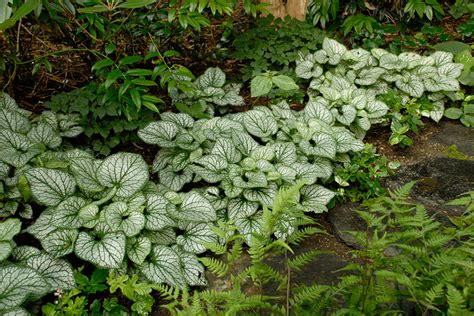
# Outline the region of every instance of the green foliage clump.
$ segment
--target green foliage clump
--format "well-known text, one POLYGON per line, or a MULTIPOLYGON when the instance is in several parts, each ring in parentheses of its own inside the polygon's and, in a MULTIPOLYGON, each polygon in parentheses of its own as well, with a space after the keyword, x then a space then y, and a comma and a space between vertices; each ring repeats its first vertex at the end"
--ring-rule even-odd
POLYGON ((292 63, 298 59, 298 51, 313 51, 319 48, 324 38, 324 33, 306 22, 290 19, 280 20, 275 20, 271 17, 257 19, 255 26, 249 30, 237 36, 233 44, 235 48, 234 56, 240 61, 244 62, 247 66, 242 69, 244 82, 261 73, 272 70, 280 71, 284 74, 292 74, 292 63))

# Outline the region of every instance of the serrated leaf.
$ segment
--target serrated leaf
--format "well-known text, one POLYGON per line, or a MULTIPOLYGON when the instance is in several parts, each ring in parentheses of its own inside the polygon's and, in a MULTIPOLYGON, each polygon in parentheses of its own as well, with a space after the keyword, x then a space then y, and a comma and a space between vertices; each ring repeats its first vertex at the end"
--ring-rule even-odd
POLYGON ((0 241, 9 241, 13 239, 13 237, 19 233, 21 229, 21 222, 19 219, 9 218, 2 222, 0 222, 0 241))
POLYGON ((149 178, 148 167, 142 156, 130 153, 117 153, 106 158, 101 164, 98 170, 98 179, 101 184, 107 187, 114 188, 116 189, 116 196, 121 197, 131 197, 145 185, 149 178))
POLYGON ((71 170, 74 175, 78 185, 81 189, 87 192, 100 192, 104 190, 104 187, 100 184, 97 176, 99 168, 101 161, 97 160, 89 159, 73 159, 70 166, 71 170))
POLYGON ((29 257, 25 262, 26 265, 32 268, 39 273, 50 287, 50 290, 61 289, 67 290, 75 287, 75 283, 73 271, 71 265, 66 261, 52 257, 51 255, 45 253, 41 253, 41 254, 34 256, 29 257))
POLYGON ((141 213, 137 211, 130 211, 128 205, 124 202, 114 202, 106 207, 105 211, 104 216, 106 222, 110 227, 114 231, 120 231, 124 233, 127 237, 132 237, 138 235, 145 226, 145 216, 141 213))
POLYGON ((84 232, 80 232, 76 241, 75 250, 75 254, 80 258, 103 268, 119 268, 123 261, 125 254, 126 238, 123 233, 109 233, 102 236, 92 236, 91 234, 84 232))
POLYGON ((179 256, 174 250, 169 247, 160 245, 157 245, 152 248, 150 262, 143 263, 140 270, 147 279, 155 283, 164 283, 181 288, 185 286, 185 281, 181 269, 181 264, 179 256))
POLYGON ((34 168, 26 171, 26 176, 30 185, 32 196, 40 203, 47 206, 56 206, 63 200, 75 192, 76 183, 73 177, 68 173, 58 170, 42 168, 34 168))
POLYGON ((145 228, 149 230, 154 231, 160 230, 168 226, 174 226, 175 222, 167 213, 167 205, 169 204, 168 200, 161 195, 155 194, 151 194, 147 196, 147 206, 145 209, 144 213, 146 221, 145 224, 145 228))
POLYGON ((127 241, 126 252, 129 259, 137 265, 141 265, 145 261, 146 257, 150 254, 152 246, 151 242, 148 238, 143 236, 140 236, 136 238, 129 238, 127 241))
POLYGON ((6 310, 18 306, 24 302, 29 295, 43 295, 50 290, 50 288, 42 276, 37 272, 29 267, 11 266, 4 267, 0 267, 0 310, 6 310))
POLYGON ((193 253, 199 254, 205 252, 208 248, 202 243, 212 243, 217 242, 217 236, 210 228, 207 223, 191 223, 184 229, 184 233, 176 237, 176 243, 182 247, 186 251, 193 253))
POLYGON ((176 212, 171 215, 180 220, 190 221, 195 222, 208 222, 216 220, 216 213, 210 202, 206 199, 200 194, 196 192, 189 192, 184 195, 182 203, 176 212))
POLYGON ((153 122, 149 124, 144 128, 138 131, 138 135, 145 143, 158 145, 161 147, 175 147, 174 141, 179 132, 179 127, 175 123, 167 121, 159 121, 157 122, 153 122))
POLYGON ((41 239, 41 244, 44 250, 50 254, 55 257, 61 257, 71 253, 74 251, 74 247, 78 234, 78 230, 72 229, 58 229, 51 232, 41 239))

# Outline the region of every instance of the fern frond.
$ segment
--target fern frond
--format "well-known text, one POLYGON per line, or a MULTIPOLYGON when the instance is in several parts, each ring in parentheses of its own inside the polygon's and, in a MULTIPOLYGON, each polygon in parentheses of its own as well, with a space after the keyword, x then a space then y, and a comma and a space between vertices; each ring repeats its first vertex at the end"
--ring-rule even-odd
POLYGON ((218 255, 221 255, 227 252, 227 244, 220 244, 218 243, 201 241, 200 243, 212 252, 218 255))
POLYGON ((299 271, 300 270, 306 265, 312 261, 315 257, 323 253, 322 251, 312 250, 296 256, 288 260, 288 265, 291 269, 299 271))
POLYGON ((465 307, 465 300, 461 292, 457 289, 451 285, 448 285, 447 288, 447 295, 446 295, 449 307, 448 310, 448 315, 467 315, 468 312, 465 307))
POLYGON ((242 240, 236 240, 232 246, 231 250, 228 252, 227 257, 228 262, 231 263, 238 259, 242 254, 243 250, 243 244, 242 240))
POLYGON ((400 200, 405 201, 409 198, 410 193, 412 190, 414 186, 418 181, 412 181, 392 191, 389 191, 390 196, 394 199, 396 200, 400 200))
POLYGON ((299 244, 303 241, 310 236, 321 233, 327 233, 322 230, 316 227, 312 226, 308 227, 305 227, 296 231, 291 235, 288 238, 288 243, 295 245, 299 244))
POLYGON ((331 287, 326 285, 322 285, 316 284, 318 285, 308 286, 310 287, 306 286, 299 287, 294 290, 295 294, 293 296, 290 300, 290 303, 292 306, 304 304, 302 303, 306 302, 316 300, 326 291, 330 289, 331 287))
POLYGON ((228 264, 227 264, 221 260, 215 258, 203 257, 198 259, 203 263, 203 265, 207 268, 213 273, 220 277, 224 277, 226 274, 229 268, 228 264))
POLYGON ((413 254, 418 255, 423 255, 427 254, 427 249, 423 247, 414 246, 405 244, 397 244, 396 246, 413 254))
POLYGON ((154 282, 151 286, 154 290, 158 291, 165 300, 175 300, 181 295, 181 291, 179 288, 175 288, 169 285, 163 283, 159 284, 154 282))
POLYGON ((444 288, 443 284, 439 283, 432 287, 432 288, 425 292, 424 300, 423 301, 424 305, 426 305, 431 308, 437 309, 434 305, 436 300, 442 297, 444 293, 444 288))

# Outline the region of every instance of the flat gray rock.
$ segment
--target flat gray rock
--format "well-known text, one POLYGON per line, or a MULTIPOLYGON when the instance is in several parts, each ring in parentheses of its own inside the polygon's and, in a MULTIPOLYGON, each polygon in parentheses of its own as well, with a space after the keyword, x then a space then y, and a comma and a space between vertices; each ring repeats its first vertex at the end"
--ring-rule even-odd
POLYGON ((450 121, 445 121, 440 123, 440 128, 438 132, 433 136, 432 140, 438 143, 449 146, 456 145, 457 149, 461 152, 465 154, 470 156, 474 156, 474 130, 466 127, 460 124, 450 121))

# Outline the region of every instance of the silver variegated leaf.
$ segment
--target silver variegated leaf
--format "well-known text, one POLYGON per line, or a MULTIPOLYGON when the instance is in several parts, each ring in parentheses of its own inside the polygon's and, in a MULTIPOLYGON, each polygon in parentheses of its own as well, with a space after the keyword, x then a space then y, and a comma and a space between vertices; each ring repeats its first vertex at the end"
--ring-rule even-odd
POLYGON ((152 122, 142 129, 138 130, 138 135, 145 143, 158 145, 161 147, 174 147, 175 145, 174 141, 180 130, 178 126, 174 123, 169 121, 159 121, 157 122, 152 122))
POLYGON ((414 75, 411 74, 409 75, 401 78, 395 82, 396 86, 402 91, 413 97, 415 97, 420 98, 423 94, 425 88, 420 78, 414 75))
POLYGON ((19 233, 21 229, 21 222, 19 219, 9 218, 0 223, 0 241, 9 241, 13 239, 13 237, 19 233))
POLYGON ((151 243, 154 245, 168 245, 175 244, 176 240, 176 234, 173 228, 171 227, 167 227, 159 231, 146 231, 142 232, 141 236, 144 236, 150 239, 151 243))
POLYGON ((275 157, 276 163, 280 163, 289 166, 295 162, 296 162, 297 158, 296 151, 296 146, 292 143, 286 142, 288 143, 277 143, 273 144, 273 150, 275 153, 275 157))
POLYGON ((444 78, 440 77, 442 78, 430 79, 425 79, 424 82, 425 87, 427 91, 433 92, 446 91, 457 91, 460 89, 460 85, 458 80, 456 79, 444 78))
POLYGON ((240 233, 240 234, 244 236, 248 244, 251 245, 252 239, 254 235, 258 235, 262 234, 262 223, 261 212, 259 212, 250 217, 240 218, 235 221, 235 225, 237 226, 240 233))
POLYGON ((50 254, 55 257, 61 257, 71 253, 74 251, 74 247, 78 234, 78 230, 72 229, 58 229, 51 232, 40 240, 42 246, 44 250, 50 254))
POLYGON ((237 199, 231 199, 228 204, 227 211, 228 209, 228 215, 230 219, 234 219, 252 216, 254 214, 257 212, 259 205, 257 202, 249 201, 245 199, 239 198, 235 198, 237 199))
POLYGON ((138 235, 145 226, 145 216, 141 213, 137 211, 130 211, 128 205, 124 202, 114 202, 106 207, 105 211, 104 216, 106 222, 110 227, 114 231, 120 231, 124 233, 127 237, 132 237, 138 235))
POLYGON ((5 129, 10 130, 14 132, 25 134, 31 129, 31 125, 28 118, 17 111, 11 109, 5 108, 0 108, 0 129, 5 129))
POLYGON ((438 69, 438 74, 443 77, 451 79, 456 79, 460 76, 464 66, 463 64, 448 63, 441 65, 438 69))
POLYGON ((276 121, 273 116, 267 115, 260 111, 253 110, 246 112, 244 119, 244 123, 245 127, 250 134, 262 138, 266 138, 276 134, 278 130, 278 126, 276 121))
POLYGON ((304 110, 304 117, 307 119, 315 118, 320 120, 328 124, 333 124, 334 118, 332 114, 329 109, 329 103, 324 99, 319 97, 314 100, 308 102, 304 110))
POLYGON ((227 162, 232 163, 236 163, 240 161, 242 156, 241 155, 241 154, 236 148, 231 139, 223 138, 219 138, 216 143, 212 149, 211 154, 219 156, 226 159, 227 162))
POLYGON ((277 192, 277 188, 275 184, 273 183, 269 183, 267 188, 262 188, 244 189, 243 194, 244 198, 248 199, 246 200, 262 203, 260 204, 265 205, 269 206, 272 205, 277 192))
POLYGON ((267 181, 266 175, 262 172, 261 171, 253 172, 248 171, 243 174, 245 175, 233 177, 232 180, 233 184, 235 187, 244 188, 264 188, 266 187, 268 182, 267 181))
POLYGON ((182 220, 196 222, 208 222, 216 220, 216 212, 212 206, 209 201, 200 194, 196 192, 189 192, 184 195, 182 203, 176 212, 171 215, 177 219, 182 220))
POLYGON ((87 192, 100 192, 104 190, 104 187, 99 183, 98 176, 98 172, 101 162, 100 160, 86 159, 73 159, 70 166, 71 170, 74 175, 78 185, 81 189, 87 192))
POLYGON ((102 236, 97 236, 97 237, 85 232, 80 232, 76 241, 75 250, 75 254, 80 258, 103 268, 119 268, 123 261, 125 255, 126 239, 125 235, 122 233, 109 233, 102 236))
POLYGON ((52 149, 58 148, 61 144, 62 140, 60 136, 49 124, 43 123, 39 123, 29 131, 27 135, 30 140, 34 143, 38 143, 43 144, 52 149))
POLYGON ((334 40, 326 37, 323 41, 323 49, 327 54, 329 58, 328 63, 332 65, 337 65, 340 61, 343 55, 347 50, 345 46, 334 40))
POLYGON ((317 167, 312 165, 313 164, 305 163, 296 163, 292 165, 292 167, 296 172, 296 180, 304 181, 307 184, 312 184, 316 182, 319 177, 321 177, 322 172, 317 167))
POLYGON ((156 283, 166 283, 173 286, 181 288, 186 285, 181 268, 181 261, 179 255, 170 247, 159 245, 157 245, 152 248, 151 255, 151 261, 143 263, 140 269, 141 273, 150 281, 156 283))
POLYGON ((106 158, 101 164, 98 170, 98 180, 104 186, 116 189, 116 197, 130 197, 144 187, 149 178, 148 167, 142 156, 130 153, 117 153, 106 158))
POLYGON ((325 157, 331 159, 335 157, 336 153, 336 142, 335 138, 331 135, 326 133, 316 133, 310 141, 302 140, 299 144, 300 149, 307 155, 312 155, 321 157, 325 157))
POLYGON ((173 191, 180 191, 186 183, 190 183, 193 177, 193 173, 190 168, 186 168, 178 172, 174 172, 170 166, 169 166, 158 172, 161 184, 167 187, 173 191))
POLYGON ((34 256, 28 258, 24 263, 39 273, 50 287, 50 290, 61 289, 67 290, 71 289, 75 287, 75 282, 72 267, 67 261, 60 259, 55 258, 50 255, 46 253, 41 253, 41 254, 34 256))
POLYGON ((47 209, 42 212, 36 221, 31 225, 26 228, 26 232, 27 232, 36 238, 36 239, 41 240, 45 237, 57 228, 53 224, 53 209, 47 209))
POLYGON ((74 193, 76 185, 75 179, 69 174, 63 171, 53 169, 39 168, 34 168, 26 171, 26 176, 30 185, 31 191, 32 194, 39 203, 48 206, 56 206, 63 200, 74 193))
POLYGON ((7 310, 9 311, 5 311, 1 314, 4 316, 30 316, 30 314, 28 311, 21 307, 16 307, 12 309, 7 310))
POLYGON ((0 262, 8 258, 10 255, 13 249, 12 242, 10 241, 0 241, 0 262))
POLYGON ((365 147, 364 146, 363 142, 355 138, 347 129, 343 128, 334 128, 334 135, 336 142, 337 149, 337 153, 345 153, 349 151, 353 151, 356 152, 361 150, 365 147))
POLYGON ((295 70, 296 76, 300 78, 306 79, 310 79, 312 78, 321 76, 323 74, 323 70, 319 65, 312 61, 308 60, 303 60, 305 61, 297 62, 297 64, 295 70))
POLYGON ((53 213, 52 222, 55 227, 64 228, 71 228, 73 229, 82 227, 82 220, 79 216, 79 210, 88 204, 88 202, 82 198, 76 196, 72 196, 67 198, 55 207, 55 211, 53 213))
POLYGON ((349 126, 354 120, 356 118, 357 112, 356 108, 348 104, 346 104, 342 106, 341 110, 341 114, 337 114, 336 117, 337 121, 347 126, 349 126))
POLYGON ((147 196, 147 206, 145 209, 144 213, 146 221, 145 223, 145 227, 147 230, 154 231, 160 230, 168 226, 174 226, 175 222, 168 214, 167 210, 168 200, 161 195, 155 194, 151 194, 147 196))
POLYGON ((434 60, 434 65, 438 66, 438 67, 452 62, 453 60, 453 54, 449 52, 439 51, 437 51, 430 55, 430 57, 434 60))
POLYGON ((364 86, 371 85, 377 82, 377 81, 380 77, 386 73, 386 70, 382 68, 378 67, 372 67, 369 69, 362 69, 358 75, 356 80, 355 81, 356 84, 364 86))
POLYGON ((146 257, 150 254, 152 246, 150 239, 144 236, 140 236, 135 238, 127 238, 126 252, 129 259, 137 265, 141 265, 145 261, 146 257))
POLYGON ((204 286, 208 284, 205 278, 205 272, 204 267, 198 260, 195 254, 176 249, 175 250, 179 256, 181 260, 181 264, 183 276, 186 283, 191 286, 204 286))
POLYGON ((232 141, 234 145, 243 155, 248 156, 249 156, 252 151, 260 145, 251 137, 251 136, 246 133, 241 131, 233 130, 232 133, 232 141))
POLYGON ((173 122, 183 129, 187 129, 192 127, 194 123, 194 119, 188 114, 184 113, 165 112, 160 114, 160 119, 163 121, 173 122))
POLYGON ((18 246, 13 250, 12 255, 13 259, 17 261, 22 261, 28 259, 29 257, 37 255, 41 253, 42 252, 38 249, 34 247, 30 246, 18 246))
POLYGON ((215 67, 213 68, 209 68, 199 77, 198 78, 195 83, 199 89, 203 89, 209 87, 221 88, 225 83, 225 73, 219 68, 215 67))
POLYGON ((43 295, 51 289, 48 284, 42 276, 32 268, 19 266, 4 266, 0 268, 0 311, 9 309, 21 305, 30 295, 37 296, 43 295))
POLYGON ((186 251, 193 253, 199 254, 205 252, 208 248, 202 243, 213 243, 217 242, 217 235, 212 231, 207 223, 192 223, 187 225, 183 234, 176 237, 176 243, 182 247, 186 251))
POLYGON ((318 185, 311 185, 303 187, 300 191, 302 196, 302 201, 301 203, 305 210, 317 213, 320 213, 328 210, 326 206, 329 202, 336 194, 332 191, 327 189, 322 186, 318 185))
POLYGON ((389 109, 387 105, 383 102, 381 101, 369 100, 366 107, 367 112, 367 117, 372 119, 377 118, 383 117, 388 111, 389 109))

